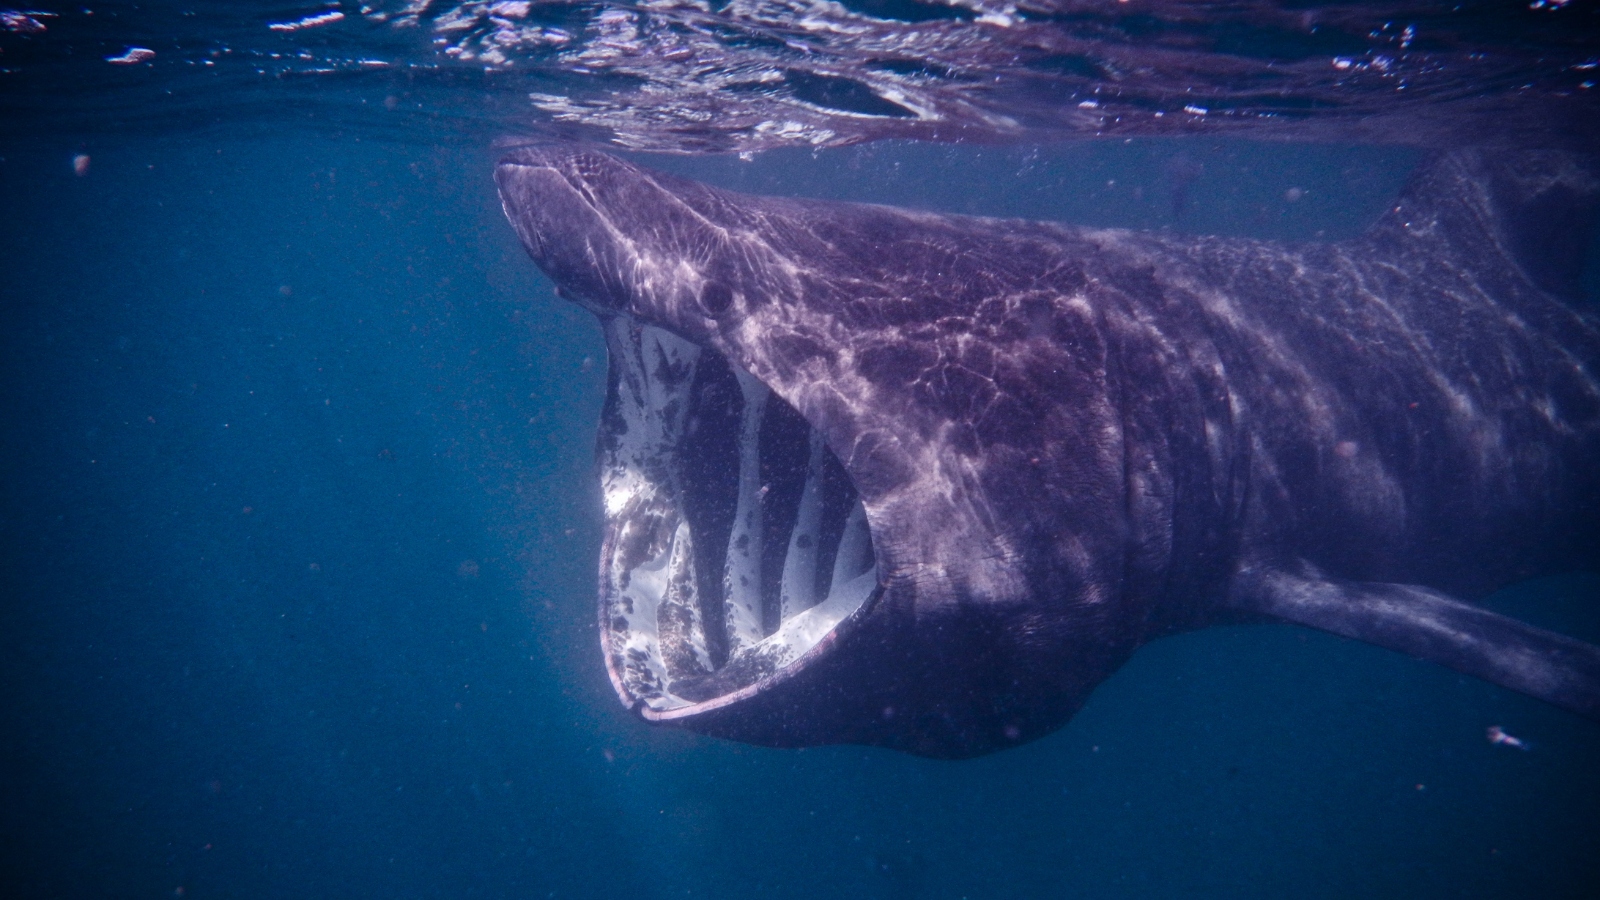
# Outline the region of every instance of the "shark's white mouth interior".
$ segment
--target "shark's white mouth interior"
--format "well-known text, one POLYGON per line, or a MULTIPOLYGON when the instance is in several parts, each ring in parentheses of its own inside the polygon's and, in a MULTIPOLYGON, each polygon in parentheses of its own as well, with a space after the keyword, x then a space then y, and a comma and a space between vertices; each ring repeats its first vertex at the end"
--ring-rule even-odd
POLYGON ((863 505, 838 460, 801 416, 760 382, 719 355, 658 328, 619 315, 604 324, 612 369, 598 452, 607 531, 601 578, 601 620, 613 680, 625 700, 661 714, 735 694, 792 665, 870 598, 877 586, 877 569, 863 505))

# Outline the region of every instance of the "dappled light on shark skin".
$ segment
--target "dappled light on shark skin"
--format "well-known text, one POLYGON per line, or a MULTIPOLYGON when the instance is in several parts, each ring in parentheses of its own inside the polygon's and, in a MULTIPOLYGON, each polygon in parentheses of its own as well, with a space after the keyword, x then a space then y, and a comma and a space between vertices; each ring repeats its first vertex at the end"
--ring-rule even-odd
MULTIPOLYGON (((1338 243, 1290 244, 936 215, 885 207, 743 195, 657 173, 578 146, 536 145, 510 152, 496 170, 504 211, 536 264, 604 324, 612 371, 599 448, 606 519, 599 598, 602 649, 619 699, 646 719, 764 745, 866 743, 937 757, 973 757, 1038 738, 1061 726, 1138 647, 1157 637, 1220 623, 1277 620, 1312 626, 1426 659, 1600 719, 1600 649, 1463 603, 1520 578, 1573 570, 1596 558, 1600 493, 1600 326, 1574 300, 1582 255, 1546 252, 1585 238, 1561 230, 1592 215, 1600 181, 1583 159, 1558 152, 1464 151, 1434 156, 1368 234, 1338 243)), ((1193 165, 1171 171, 1178 213, 1193 165)))

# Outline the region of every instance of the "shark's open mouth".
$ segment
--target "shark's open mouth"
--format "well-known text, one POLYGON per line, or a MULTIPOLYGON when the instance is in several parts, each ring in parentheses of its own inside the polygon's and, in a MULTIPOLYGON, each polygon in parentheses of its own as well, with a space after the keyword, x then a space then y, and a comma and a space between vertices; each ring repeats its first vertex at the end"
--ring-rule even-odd
POLYGON ((863 504, 839 461, 793 407, 718 353, 626 316, 615 316, 604 323, 612 370, 601 428, 599 457, 607 526, 601 562, 601 631, 611 677, 624 702, 655 719, 675 718, 734 702, 801 668, 840 625, 866 605, 878 588, 877 568, 863 504))

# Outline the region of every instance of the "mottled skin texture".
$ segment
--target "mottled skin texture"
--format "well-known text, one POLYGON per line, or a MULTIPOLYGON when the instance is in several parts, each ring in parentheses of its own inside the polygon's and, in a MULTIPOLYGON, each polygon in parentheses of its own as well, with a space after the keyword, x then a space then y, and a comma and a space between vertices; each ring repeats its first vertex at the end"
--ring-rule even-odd
MULTIPOLYGON (((1342 244, 1288 245, 923 214, 881 207, 745 196, 657 174, 582 148, 548 147, 514 151, 496 171, 507 214, 535 261, 571 296, 603 315, 620 310, 717 351, 767 384, 817 427, 862 492, 884 591, 798 672, 745 700, 678 722, 708 733, 779 745, 850 741, 885 745, 932 756, 973 756, 1049 733, 1145 640, 1218 622, 1272 614, 1399 647, 1376 632, 1299 614, 1281 581, 1395 582, 1472 598, 1516 579, 1590 566, 1600 557, 1600 325, 1569 298, 1574 276, 1536 232, 1593 197, 1594 180, 1563 157, 1454 155, 1426 169, 1369 235, 1342 244)), ((1592 649, 1578 644, 1577 709, 1600 689, 1592 649)), ((1429 658, 1492 678, 1442 650, 1429 658)), ((1405 632, 1404 604, 1380 624, 1405 632)))

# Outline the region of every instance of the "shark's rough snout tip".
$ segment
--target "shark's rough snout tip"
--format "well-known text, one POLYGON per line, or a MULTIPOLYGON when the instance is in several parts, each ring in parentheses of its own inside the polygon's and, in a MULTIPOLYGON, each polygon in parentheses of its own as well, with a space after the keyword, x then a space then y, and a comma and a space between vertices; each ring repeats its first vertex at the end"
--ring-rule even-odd
POLYGON ((601 182, 608 169, 627 166, 619 160, 589 151, 566 149, 559 145, 524 146, 505 155, 495 166, 494 177, 506 216, 533 261, 571 295, 596 308, 619 308, 627 302, 625 286, 612 276, 628 267, 627 241, 610 234, 605 241, 595 241, 589 236, 613 232, 615 207, 601 182))

